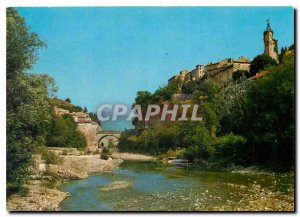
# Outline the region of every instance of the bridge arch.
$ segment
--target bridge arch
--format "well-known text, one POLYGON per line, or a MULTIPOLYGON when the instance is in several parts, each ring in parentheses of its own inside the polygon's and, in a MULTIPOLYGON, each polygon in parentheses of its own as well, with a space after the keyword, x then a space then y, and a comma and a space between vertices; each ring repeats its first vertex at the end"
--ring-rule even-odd
POLYGON ((101 136, 98 141, 98 148, 101 148, 101 142, 104 138, 108 137, 112 137, 116 138, 117 142, 119 141, 119 137, 116 135, 110 134, 106 134, 108 135, 101 136))

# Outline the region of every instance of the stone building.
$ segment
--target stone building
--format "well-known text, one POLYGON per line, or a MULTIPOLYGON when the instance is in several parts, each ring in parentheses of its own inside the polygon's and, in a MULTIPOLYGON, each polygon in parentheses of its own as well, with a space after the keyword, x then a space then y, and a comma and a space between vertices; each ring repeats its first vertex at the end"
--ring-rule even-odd
POLYGON ((186 82, 191 81, 193 81, 201 79, 204 75, 204 65, 198 65, 200 64, 196 65, 196 68, 189 72, 186 76, 185 80, 186 82))
POLYGON ((196 68, 189 72, 188 70, 184 70, 180 71, 178 75, 173 76, 168 80, 168 84, 172 83, 173 82, 178 79, 180 79, 181 83, 186 83, 190 81, 193 81, 201 79, 204 75, 205 74, 204 69, 204 65, 198 65, 200 64, 196 65, 196 68))
POLYGON ((83 112, 73 112, 69 114, 73 117, 75 123, 81 124, 82 123, 90 123, 92 122, 90 116, 87 114, 83 112))
POLYGON ((180 73, 176 75, 171 77, 168 81, 169 84, 177 80, 178 79, 180 79, 181 83, 185 81, 186 81, 189 76, 188 74, 189 74, 188 70, 183 70, 179 72, 180 73))
POLYGON ((278 62, 279 62, 278 55, 278 44, 277 46, 278 41, 275 39, 273 37, 274 32, 273 31, 271 28, 270 23, 268 18, 267 22, 267 26, 266 29, 263 34, 264 38, 264 54, 269 56, 278 62))
POLYGON ((74 112, 70 113, 69 110, 68 110, 54 106, 54 112, 56 116, 60 117, 66 114, 68 114, 72 116, 74 120, 74 122, 78 124, 87 123, 92 123, 92 121, 90 117, 87 113, 81 112, 74 112))
POLYGON ((250 68, 250 62, 247 58, 243 57, 238 58, 240 59, 234 60, 231 58, 226 59, 216 63, 209 64, 205 66, 205 70, 206 78, 210 78, 214 80, 215 82, 220 83, 225 83, 232 79, 232 76, 234 72, 239 71, 245 71, 249 72, 250 68))
POLYGON ((169 84, 173 82, 178 79, 180 79, 180 86, 185 83, 187 83, 191 81, 196 81, 198 80, 210 78, 219 83, 225 83, 232 79, 232 76, 234 72, 239 71, 245 71, 249 72, 250 68, 250 62, 247 58, 243 57, 238 58, 240 59, 233 60, 232 58, 228 58, 224 60, 219 61, 219 62, 207 64, 206 66, 202 65, 197 65, 196 68, 189 72, 186 70, 181 71, 179 74, 172 77, 168 80, 169 84))

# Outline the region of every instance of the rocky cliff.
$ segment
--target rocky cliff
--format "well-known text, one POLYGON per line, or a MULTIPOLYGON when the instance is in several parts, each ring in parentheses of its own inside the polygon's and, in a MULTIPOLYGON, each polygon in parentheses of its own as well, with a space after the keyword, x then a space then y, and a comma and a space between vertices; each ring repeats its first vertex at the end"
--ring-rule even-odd
POLYGON ((86 138, 87 143, 86 150, 91 151, 89 152, 94 152, 96 151, 98 147, 97 146, 97 138, 96 140, 97 132, 102 129, 101 128, 98 124, 94 123, 86 123, 82 124, 79 124, 77 127, 77 128, 86 138))

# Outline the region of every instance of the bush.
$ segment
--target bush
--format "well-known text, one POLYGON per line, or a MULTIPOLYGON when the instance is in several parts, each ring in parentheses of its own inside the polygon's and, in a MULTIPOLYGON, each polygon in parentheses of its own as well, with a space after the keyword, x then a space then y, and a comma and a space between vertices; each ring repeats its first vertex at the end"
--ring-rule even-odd
POLYGON ((97 148, 95 152, 92 153, 95 155, 100 154, 99 148, 98 150, 97 148))
POLYGON ((69 110, 71 112, 82 112, 83 109, 79 106, 74 106, 76 105, 71 104, 71 100, 69 101, 68 99, 64 100, 63 100, 56 98, 52 98, 49 100, 52 106, 56 106, 63 109, 69 110))
POLYGON ((182 158, 186 155, 185 154, 186 149, 184 148, 178 148, 176 149, 169 149, 167 152, 160 155, 159 156, 158 158, 162 160, 165 160, 169 158, 169 157, 182 158))
POLYGON ((109 153, 110 153, 108 148, 104 147, 102 150, 101 155, 100 153, 100 158, 106 160, 109 158, 109 153))
POLYGON ((262 54, 264 55, 259 55, 255 57, 252 61, 250 66, 250 70, 249 74, 246 74, 246 77, 251 77, 253 76, 260 71, 264 70, 269 66, 273 65, 277 65, 277 62, 272 58, 270 56, 266 55, 262 54))
POLYGON ((41 154, 41 157, 45 164, 61 164, 63 161, 64 160, 53 152, 48 150, 44 147, 39 147, 37 151, 37 153, 41 154))
POLYGON ((240 79, 240 78, 245 76, 248 72, 247 71, 239 70, 240 71, 235 71, 232 75, 233 82, 234 81, 236 81, 240 79))
POLYGON ((86 141, 85 137, 82 133, 77 130, 77 126, 73 119, 73 117, 67 114, 60 117, 54 117, 54 118, 51 130, 49 136, 48 134, 46 145, 52 147, 67 147, 82 148, 86 146, 86 141))
POLYGON ((216 150, 214 154, 214 159, 227 165, 230 165, 231 163, 238 164, 243 164, 245 163, 244 158, 245 160, 245 145, 247 141, 244 137, 231 133, 229 134, 221 137, 217 139, 216 148, 216 150))

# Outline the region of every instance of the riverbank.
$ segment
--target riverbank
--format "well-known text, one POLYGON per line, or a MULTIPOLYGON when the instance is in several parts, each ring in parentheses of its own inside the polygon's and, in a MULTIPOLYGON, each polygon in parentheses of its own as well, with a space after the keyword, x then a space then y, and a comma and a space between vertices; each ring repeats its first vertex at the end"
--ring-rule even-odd
POLYGON ((44 182, 37 180, 32 180, 25 186, 28 191, 27 195, 23 196, 19 194, 14 194, 9 196, 7 203, 7 210, 10 211, 60 211, 60 203, 66 198, 71 195, 67 192, 64 192, 54 189, 47 187, 43 187, 42 184, 44 182))
POLYGON ((140 154, 121 152, 123 153, 116 152, 118 153, 115 153, 111 156, 114 158, 125 160, 138 161, 155 161, 156 159, 155 157, 148 155, 140 154))
POLYGON ((60 204, 63 200, 71 195, 67 192, 62 192, 56 188, 69 180, 80 179, 85 179, 91 175, 111 172, 116 169, 123 160, 118 158, 114 159, 110 158, 107 160, 100 159, 99 155, 82 155, 73 149, 70 149, 71 153, 67 155, 62 155, 62 153, 57 153, 57 149, 53 150, 49 149, 53 152, 62 160, 58 165, 50 164, 46 164, 41 158, 39 155, 34 156, 35 162, 30 171, 29 179, 25 186, 27 192, 26 195, 14 194, 7 196, 7 211, 60 211, 60 204))

